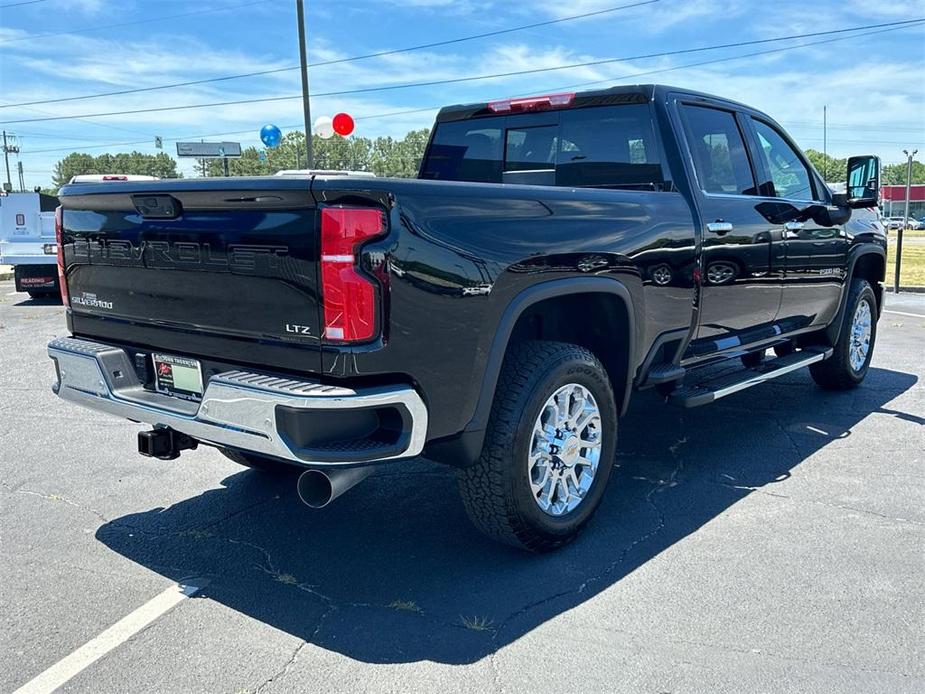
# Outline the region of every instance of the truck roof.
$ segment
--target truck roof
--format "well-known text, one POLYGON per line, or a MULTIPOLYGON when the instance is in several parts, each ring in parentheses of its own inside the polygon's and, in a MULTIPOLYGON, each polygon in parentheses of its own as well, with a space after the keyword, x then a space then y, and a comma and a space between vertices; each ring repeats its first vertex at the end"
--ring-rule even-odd
POLYGON ((565 108, 574 108, 634 103, 643 103, 662 98, 669 93, 682 93, 689 96, 718 100, 746 108, 750 107, 726 98, 693 90, 660 84, 641 84, 616 86, 604 89, 542 95, 535 97, 517 97, 477 103, 450 105, 441 109, 436 118, 436 123, 462 120, 484 116, 503 115, 504 111, 497 110, 500 105, 510 102, 537 100, 558 96, 569 97, 568 103, 558 106, 553 102, 548 109, 565 108))

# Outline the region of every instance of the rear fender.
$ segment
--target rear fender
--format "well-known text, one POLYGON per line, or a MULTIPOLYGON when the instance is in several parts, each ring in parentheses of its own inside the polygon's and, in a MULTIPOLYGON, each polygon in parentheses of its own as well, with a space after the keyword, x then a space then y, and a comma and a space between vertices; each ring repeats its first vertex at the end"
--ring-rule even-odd
POLYGON ((542 301, 577 294, 601 294, 613 296, 621 302, 625 310, 628 329, 625 356, 625 371, 626 377, 614 395, 621 415, 626 410, 629 401, 639 348, 634 304, 631 293, 623 283, 613 278, 595 277, 581 277, 549 281, 527 288, 514 297, 499 321, 486 363, 475 414, 460 436, 444 441, 431 443, 425 453, 447 463, 463 467, 472 463, 476 460, 481 450, 504 358, 517 322, 527 309, 542 301))

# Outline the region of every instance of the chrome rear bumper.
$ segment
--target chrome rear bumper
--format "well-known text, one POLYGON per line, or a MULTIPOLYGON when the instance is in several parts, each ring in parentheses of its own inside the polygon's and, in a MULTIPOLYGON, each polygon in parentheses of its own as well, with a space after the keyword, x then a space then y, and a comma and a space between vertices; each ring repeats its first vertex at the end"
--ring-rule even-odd
POLYGON ((59 338, 48 344, 48 354, 56 365, 58 380, 52 390, 62 398, 90 408, 157 427, 169 427, 203 442, 287 460, 307 466, 334 466, 412 457, 420 454, 425 444, 428 416, 426 407, 417 392, 409 386, 390 386, 358 390, 301 380, 293 380, 240 371, 229 371, 211 376, 199 404, 144 389, 126 352, 118 347, 76 338, 59 338), (345 413, 350 410, 395 411, 390 420, 402 422, 395 430, 395 440, 386 442, 362 438, 310 446, 300 443, 300 435, 294 432, 292 422, 297 421, 300 433, 311 422, 312 412, 345 413))

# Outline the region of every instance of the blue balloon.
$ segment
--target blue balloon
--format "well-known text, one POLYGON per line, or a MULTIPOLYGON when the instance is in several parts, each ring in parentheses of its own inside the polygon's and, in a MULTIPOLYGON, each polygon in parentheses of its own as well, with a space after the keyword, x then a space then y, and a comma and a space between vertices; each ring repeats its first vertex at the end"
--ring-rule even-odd
POLYGON ((282 134, 279 128, 272 124, 266 124, 260 131, 260 137, 263 143, 268 147, 274 147, 278 146, 282 138, 282 134))

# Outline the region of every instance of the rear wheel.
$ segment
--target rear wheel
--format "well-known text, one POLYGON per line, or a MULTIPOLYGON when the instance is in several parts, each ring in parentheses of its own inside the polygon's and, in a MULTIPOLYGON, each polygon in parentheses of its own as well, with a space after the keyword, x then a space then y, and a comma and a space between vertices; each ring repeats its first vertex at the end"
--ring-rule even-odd
POLYGON ((548 551, 571 541, 588 521, 599 505, 613 467, 616 449, 617 413, 612 388, 603 366, 589 350, 573 344, 535 341, 514 346, 505 358, 481 455, 475 464, 459 471, 459 482, 464 505, 471 520, 480 530, 495 540, 533 551, 548 551))
POLYGON ((820 387, 832 390, 843 390, 853 388, 862 382, 867 374, 875 345, 877 324, 877 303, 875 295, 869 283, 862 279, 853 279, 851 285, 838 341, 834 347, 833 354, 829 359, 810 365, 811 376, 820 387))
POLYGON ((234 462, 261 472, 272 473, 290 473, 297 470, 297 467, 275 459, 253 454, 230 449, 219 449, 223 455, 234 462))

